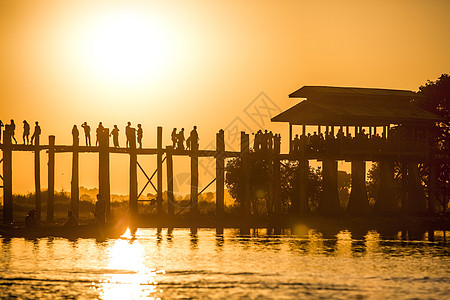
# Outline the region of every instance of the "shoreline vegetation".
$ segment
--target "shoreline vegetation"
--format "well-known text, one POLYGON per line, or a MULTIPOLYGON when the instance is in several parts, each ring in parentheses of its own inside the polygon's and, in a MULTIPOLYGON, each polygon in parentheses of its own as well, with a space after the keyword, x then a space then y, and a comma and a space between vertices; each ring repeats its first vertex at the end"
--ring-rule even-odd
MULTIPOLYGON (((305 216, 292 215, 287 212, 277 217, 263 212, 243 218, 239 207, 230 196, 226 201, 225 214, 219 218, 215 214, 215 193, 209 192, 199 196, 199 211, 198 215, 192 215, 189 210, 189 195, 178 196, 175 216, 171 217, 166 214, 158 215, 156 211, 156 204, 149 201, 139 203, 139 215, 133 217, 132 226, 137 227, 166 228, 234 228, 248 229, 253 228, 267 228, 276 230, 289 229, 294 233, 301 234, 306 234, 308 229, 316 229, 328 236, 333 236, 341 230, 348 230, 356 236, 363 236, 371 230, 376 230, 382 234, 390 236, 395 235, 400 231, 408 231, 409 235, 419 235, 431 230, 450 230, 450 213, 430 213, 419 215, 412 215, 400 211, 387 214, 379 214, 372 212, 364 214, 352 215, 343 212, 325 216, 312 213, 305 216)), ((42 201, 42 208, 41 219, 43 225, 63 224, 70 206, 70 193, 65 191, 55 192, 54 222, 50 224, 45 221, 46 213, 47 191, 43 190, 41 195, 42 201)), ((80 224, 88 224, 94 221, 95 196, 99 189, 88 189, 81 187, 80 191, 79 214, 80 224)), ((35 197, 33 192, 25 195, 17 194, 13 195, 14 211, 14 225, 21 226, 28 211, 35 208, 34 203, 35 197)), ((111 212, 112 218, 122 218, 128 213, 128 196, 122 195, 111 195, 111 212)), ((145 200, 155 199, 156 195, 147 193, 145 200)), ((163 195, 163 206, 167 205, 166 191, 163 195)), ((0 211, 4 208, 0 206, 0 211)))

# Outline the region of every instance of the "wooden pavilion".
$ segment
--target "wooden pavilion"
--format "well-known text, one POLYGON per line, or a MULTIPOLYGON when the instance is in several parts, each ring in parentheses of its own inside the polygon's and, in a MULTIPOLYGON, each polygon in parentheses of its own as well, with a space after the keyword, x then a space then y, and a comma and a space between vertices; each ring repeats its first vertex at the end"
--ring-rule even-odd
POLYGON ((401 208, 413 212, 424 212, 427 208, 427 201, 419 178, 418 163, 428 161, 430 157, 430 147, 429 130, 434 122, 441 120, 441 118, 418 107, 415 103, 421 96, 413 91, 367 88, 317 86, 304 86, 288 96, 292 98, 302 98, 301 102, 272 118, 273 122, 289 122, 289 141, 290 157, 300 160, 303 176, 299 176, 300 182, 298 205, 299 212, 306 210, 307 197, 306 195, 307 173, 309 166, 308 159, 316 159, 323 162, 323 194, 319 208, 323 213, 332 213, 341 210, 337 186, 337 160, 344 160, 352 162, 352 187, 347 211, 352 212, 364 212, 370 210, 365 183, 365 161, 376 161, 380 163, 380 184, 375 209, 381 212, 389 212, 398 210, 399 204, 394 192, 394 162, 403 162, 402 172, 407 196, 401 202, 401 208), (296 124, 301 126, 301 136, 293 139, 293 128, 296 124), (312 137, 307 134, 307 126, 314 126, 317 130, 312 137), (314 145, 314 138, 322 142, 319 147, 314 145), (325 136, 321 130, 325 128, 325 136))

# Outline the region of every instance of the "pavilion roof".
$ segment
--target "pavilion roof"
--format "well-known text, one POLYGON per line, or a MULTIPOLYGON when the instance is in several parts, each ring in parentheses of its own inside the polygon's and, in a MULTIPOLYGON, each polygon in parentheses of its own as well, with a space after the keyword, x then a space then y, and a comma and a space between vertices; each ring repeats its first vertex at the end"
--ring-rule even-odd
POLYGON ((421 97, 413 91, 384 89, 317 86, 305 86, 289 95, 292 98, 306 98, 306 99, 276 116, 272 118, 272 122, 286 122, 299 125, 347 125, 370 126, 381 126, 391 124, 417 124, 435 122, 442 119, 438 116, 416 106, 413 101, 421 97))

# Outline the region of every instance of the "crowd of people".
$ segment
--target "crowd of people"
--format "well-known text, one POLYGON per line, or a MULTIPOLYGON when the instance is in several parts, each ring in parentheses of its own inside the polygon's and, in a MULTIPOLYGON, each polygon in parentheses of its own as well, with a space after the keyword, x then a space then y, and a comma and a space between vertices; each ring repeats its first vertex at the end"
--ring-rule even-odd
POLYGON ((173 128, 171 135, 171 137, 173 149, 184 150, 190 150, 197 146, 197 150, 198 148, 198 139, 199 141, 198 135, 197 128, 198 127, 194 126, 187 140, 185 140, 184 133, 184 128, 180 128, 182 129, 177 133, 177 128, 173 128), (185 148, 184 142, 186 141, 186 146, 185 148))
MULTIPOLYGON (((36 145, 38 143, 39 137, 41 133, 41 129, 38 122, 36 120, 34 130, 30 141, 30 127, 29 123, 25 120, 23 122, 23 144, 26 145, 32 145, 34 141, 36 145)), ((13 140, 17 145, 18 143, 15 137, 16 125, 13 119, 11 119, 9 124, 4 124, 0 119, 0 141, 4 141, 4 136, 2 140, 3 127, 5 127, 4 130, 9 133, 10 138, 12 144, 13 140)))
POLYGON ((387 140, 384 131, 381 136, 377 133, 372 135, 366 133, 365 129, 360 130, 354 137, 349 131, 346 135, 340 128, 336 135, 335 135, 328 131, 325 132, 325 134, 321 133, 318 134, 315 130, 313 134, 308 133, 307 135, 304 134, 300 135, 296 134, 291 144, 291 151, 296 152, 301 151, 302 147, 306 149, 306 151, 319 152, 325 150, 332 150, 341 147, 349 146, 353 148, 358 148, 371 146, 376 149, 381 149, 387 140))
POLYGON ((262 151, 263 152, 272 151, 277 143, 279 144, 281 137, 279 134, 273 134, 272 131, 265 130, 264 133, 262 130, 258 130, 254 135, 254 141, 253 150, 256 152, 262 151))
MULTIPOLYGON (((135 144, 137 142, 139 146, 137 147, 142 148, 143 131, 141 123, 137 125, 137 129, 132 127, 131 126, 131 122, 127 122, 127 126, 125 127, 126 145, 128 149, 131 145, 131 143, 135 144)), ((91 141, 91 127, 85 121, 81 126, 84 132, 86 146, 92 146, 91 141)), ((113 138, 113 146, 119 149, 119 129, 117 125, 114 125, 108 136, 113 138)), ((104 127, 102 122, 99 123, 96 129, 96 141, 95 146, 98 146, 100 143, 101 135, 107 132, 104 127)), ((72 133, 74 141, 78 141, 79 135, 79 131, 76 124, 72 129, 72 133)))

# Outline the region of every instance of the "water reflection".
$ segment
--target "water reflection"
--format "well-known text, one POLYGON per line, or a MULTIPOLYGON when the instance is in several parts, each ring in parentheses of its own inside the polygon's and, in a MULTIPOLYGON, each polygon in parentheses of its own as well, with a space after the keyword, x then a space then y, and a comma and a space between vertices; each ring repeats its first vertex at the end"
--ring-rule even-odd
POLYGON ((156 278, 158 274, 162 274, 165 272, 149 268, 144 264, 145 254, 145 250, 136 236, 137 232, 131 237, 131 232, 127 231, 120 239, 113 241, 113 244, 108 247, 106 257, 108 263, 107 268, 105 273, 106 277, 101 281, 99 286, 94 285, 94 289, 98 290, 101 299, 134 299, 150 297, 154 297, 156 293, 162 292, 158 289, 156 278))

